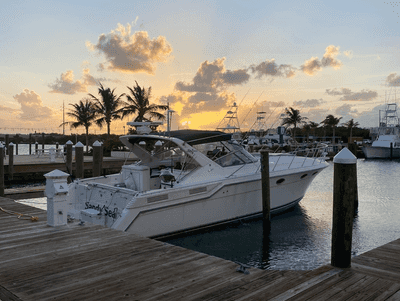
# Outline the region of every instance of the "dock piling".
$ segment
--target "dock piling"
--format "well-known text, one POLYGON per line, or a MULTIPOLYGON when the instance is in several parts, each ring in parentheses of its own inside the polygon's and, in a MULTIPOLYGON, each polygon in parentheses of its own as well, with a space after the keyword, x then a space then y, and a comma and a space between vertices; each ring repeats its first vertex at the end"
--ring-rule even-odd
POLYGON ((262 200, 263 216, 264 232, 270 230, 270 187, 269 164, 269 155, 268 151, 263 150, 259 153, 261 153, 261 173, 262 195, 262 200))
POLYGON ((14 144, 11 142, 9 145, 9 156, 8 173, 8 178, 9 180, 13 180, 14 168, 14 152, 13 147, 14 149, 14 144))
POLYGON ((42 148, 44 151, 45 147, 45 135, 46 134, 42 133, 42 148))
POLYGON ((72 146, 73 144, 70 140, 66 142, 66 159, 67 171, 71 176, 72 174, 72 146))
POLYGON ((6 155, 8 155, 9 151, 8 153, 9 139, 9 134, 6 134, 5 137, 5 144, 6 150, 5 148, 6 152, 6 155))
POLYGON ((2 143, 0 143, 0 196, 3 197, 4 197, 4 147, 2 143))
POLYGON ((75 146, 75 154, 76 172, 76 178, 81 179, 85 178, 84 177, 84 156, 83 152, 84 146, 81 142, 78 142, 75 146))
POLYGON ((331 262, 332 266, 340 268, 349 268, 351 265, 351 257, 352 235, 354 213, 355 209, 356 189, 357 184, 356 177, 357 177, 356 168, 357 159, 348 148, 345 148, 334 157, 334 173, 333 210, 332 233, 331 262))
POLYGON ((100 142, 96 140, 93 144, 93 177, 97 177, 101 175, 101 155, 102 147, 100 142))
POLYGON ((35 145, 35 154, 38 155, 38 143, 36 140, 35 145))
POLYGON ((29 155, 33 154, 32 153, 31 147, 32 141, 32 134, 29 134, 29 155))
POLYGON ((394 159, 393 158, 393 142, 390 142, 390 160, 394 159))

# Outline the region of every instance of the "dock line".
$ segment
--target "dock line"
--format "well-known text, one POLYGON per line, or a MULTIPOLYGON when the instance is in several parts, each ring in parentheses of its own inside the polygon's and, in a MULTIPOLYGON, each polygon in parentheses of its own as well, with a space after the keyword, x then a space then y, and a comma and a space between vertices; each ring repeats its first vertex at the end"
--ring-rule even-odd
POLYGON ((34 221, 38 221, 40 219, 36 216, 33 216, 20 213, 10 210, 5 209, 1 207, 0 206, 0 211, 4 211, 3 212, 11 215, 15 215, 19 216, 16 218, 23 220, 30 220, 34 222, 34 221), (30 217, 28 218, 24 218, 24 216, 30 217))

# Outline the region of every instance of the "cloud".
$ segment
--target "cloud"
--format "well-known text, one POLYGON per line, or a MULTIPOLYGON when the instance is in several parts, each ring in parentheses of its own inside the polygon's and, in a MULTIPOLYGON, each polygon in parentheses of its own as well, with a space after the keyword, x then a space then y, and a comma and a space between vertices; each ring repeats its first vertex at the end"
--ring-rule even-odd
POLYGON ((378 97, 378 93, 376 91, 368 90, 364 89, 359 92, 352 92, 351 89, 346 88, 342 88, 339 90, 335 89, 331 90, 330 89, 326 89, 326 94, 334 96, 338 96, 342 95, 342 97, 338 100, 347 101, 369 101, 374 99, 378 97))
POLYGON ((83 69, 83 74, 81 79, 74 81, 74 75, 72 70, 67 70, 66 72, 61 74, 60 78, 56 79, 55 83, 47 85, 52 89, 49 93, 75 94, 79 92, 88 92, 87 87, 97 85, 99 81, 104 81, 104 78, 99 78, 97 79, 90 75, 90 71, 89 68, 83 69))
POLYGON ((397 73, 391 73, 388 77, 387 75, 386 82, 388 86, 400 86, 400 76, 397 76, 397 73))
POLYGON ((226 70, 224 64, 225 58, 215 59, 213 62, 204 61, 200 66, 198 70, 191 83, 187 83, 180 81, 175 84, 175 89, 179 91, 191 92, 204 93, 216 93, 222 89, 230 85, 239 85, 244 83, 248 81, 250 76, 245 69, 232 70, 226 70))
POLYGON ((244 83, 248 81, 250 76, 248 74, 246 69, 239 69, 232 71, 228 70, 224 73, 220 75, 221 78, 224 83, 231 85, 235 85, 244 83))
POLYGON ((323 67, 333 67, 334 69, 338 69, 343 65, 341 61, 337 60, 336 58, 339 54, 339 48, 341 47, 336 47, 333 45, 331 45, 327 47, 324 55, 321 61, 323 67))
POLYGON ((329 45, 325 50, 325 54, 324 54, 322 59, 320 60, 319 61, 318 57, 313 57, 306 61, 305 62, 300 68, 304 73, 310 76, 314 75, 323 68, 326 67, 332 67, 335 69, 340 69, 342 65, 343 65, 341 61, 337 60, 336 57, 340 54, 339 49, 341 47, 336 47, 333 45, 329 45))
POLYGON ((345 119, 349 119, 353 118, 353 114, 357 114, 358 113, 357 109, 353 109, 352 111, 352 105, 348 104, 343 104, 345 105, 340 106, 335 109, 335 114, 337 114, 341 116, 345 119))
POLYGON ((53 114, 53 112, 50 108, 43 106, 41 98, 36 92, 32 90, 24 89, 22 93, 12 97, 21 105, 21 110, 22 112, 20 116, 21 119, 25 119, 29 121, 39 121, 50 118, 53 114))
POLYGON ((116 29, 107 34, 100 34, 97 44, 93 44, 87 40, 86 44, 87 48, 92 51, 96 50, 105 55, 106 62, 100 65, 102 69, 107 69, 111 71, 116 71, 132 73, 143 72, 154 75, 156 68, 155 64, 158 62, 165 62, 173 49, 164 36, 160 36, 151 40, 146 31, 138 31, 131 35, 131 25, 129 24, 125 27, 119 23, 116 29))
POLYGON ((305 62, 300 68, 304 73, 310 76, 316 75, 315 74, 319 71, 320 71, 322 67, 322 63, 319 61, 318 57, 312 57, 312 58, 306 61, 305 62))
POLYGON ((347 50, 349 51, 345 51, 342 53, 346 56, 351 59, 353 56, 353 51, 351 50, 347 50))
POLYGON ((263 76, 268 77, 268 76, 273 77, 283 77, 290 78, 295 76, 295 72, 296 68, 290 65, 286 64, 282 64, 278 66, 275 62, 275 59, 268 60, 268 59, 264 62, 259 63, 261 64, 249 66, 249 68, 252 72, 256 74, 256 78, 262 78, 263 76))
POLYGON ((317 107, 322 104, 327 102, 322 99, 308 99, 306 100, 294 101, 293 104, 293 106, 299 106, 305 108, 309 107, 307 108, 317 107))
POLYGON ((282 101, 269 101, 265 103, 267 104, 271 107, 282 107, 286 106, 286 103, 282 101))
POLYGON ((335 89, 326 89, 326 91, 325 93, 332 96, 344 95, 348 95, 352 93, 350 89, 346 88, 342 88, 339 90, 338 91, 335 87, 335 89))

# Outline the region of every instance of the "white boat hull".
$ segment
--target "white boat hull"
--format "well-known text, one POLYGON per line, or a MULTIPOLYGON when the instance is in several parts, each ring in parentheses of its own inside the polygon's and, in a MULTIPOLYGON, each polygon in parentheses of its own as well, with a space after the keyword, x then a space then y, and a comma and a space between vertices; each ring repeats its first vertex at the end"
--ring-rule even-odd
MULTIPOLYGON (((79 217, 87 221, 104 225, 119 230, 137 234, 146 237, 158 237, 191 230, 215 224, 222 223, 262 213, 261 176, 259 172, 251 176, 241 177, 230 179, 216 183, 214 182, 194 185, 189 187, 175 188, 173 190, 161 189, 134 197, 128 193, 124 194, 125 189, 113 193, 108 190, 103 189, 101 185, 89 189, 83 185, 76 184, 75 189, 70 189, 72 199, 81 197, 75 212, 80 213, 86 209, 95 208, 91 204, 94 199, 98 205, 97 210, 103 207, 103 214, 90 216, 84 214, 79 217), (108 213, 113 211, 112 204, 116 208, 119 218, 114 218, 109 214, 104 214, 105 205, 109 206, 108 213)), ((304 196, 308 187, 318 173, 324 167, 302 168, 295 173, 284 171, 278 172, 270 177, 271 199, 271 214, 286 210, 300 202, 304 196), (280 184, 276 184, 279 179, 286 179, 280 184)))
MULTIPOLYGON (((370 159, 389 159, 391 156, 389 147, 366 146, 365 145, 364 147, 363 145, 362 150, 365 156, 365 158, 370 159)), ((396 147, 395 146, 392 150, 392 158, 400 158, 400 148, 396 147)))

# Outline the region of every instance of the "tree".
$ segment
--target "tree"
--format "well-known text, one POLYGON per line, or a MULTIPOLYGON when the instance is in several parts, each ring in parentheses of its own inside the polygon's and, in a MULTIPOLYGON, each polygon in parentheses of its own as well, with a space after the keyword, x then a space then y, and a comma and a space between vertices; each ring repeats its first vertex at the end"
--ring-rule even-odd
POLYGON ((315 122, 311 121, 308 123, 312 132, 314 137, 315 137, 315 131, 319 126, 319 124, 315 122))
POLYGON ((300 112, 300 111, 291 107, 288 109, 289 108, 285 108, 285 112, 286 116, 287 117, 283 118, 282 125, 294 126, 293 127, 293 138, 295 141, 295 136, 296 130, 298 125, 305 123, 305 119, 306 121, 307 117, 301 117, 300 112))
POLYGON ((352 132, 353 128, 357 127, 358 125, 359 127, 359 123, 358 122, 354 122, 354 121, 355 120, 351 119, 347 122, 342 124, 345 126, 349 129, 350 129, 350 137, 348 142, 350 143, 352 140, 352 132))
POLYGON ((101 129, 104 124, 108 125, 107 126, 107 137, 111 136, 110 135, 110 125, 113 120, 122 119, 122 114, 123 108, 119 108, 125 103, 120 99, 126 94, 122 94, 118 96, 114 93, 115 89, 111 90, 110 88, 104 88, 100 82, 98 92, 99 96, 100 94, 100 98, 96 98, 93 94, 89 94, 95 102, 94 104, 96 113, 97 113, 98 117, 95 122, 101 129))
POLYGON ((123 110, 123 117, 133 114, 138 114, 134 120, 135 122, 150 121, 152 117, 159 119, 165 119, 165 116, 157 111, 160 110, 168 110, 168 105, 162 105, 150 104, 149 100, 151 97, 151 86, 147 90, 143 87, 142 89, 138 84, 136 80, 136 84, 133 88, 127 87, 129 90, 131 95, 126 94, 127 101, 125 106, 123 110), (145 117, 145 115, 149 115, 149 118, 145 117))
POLYGON ((95 107, 89 98, 85 98, 76 104, 69 104, 74 107, 66 114, 70 117, 75 118, 76 121, 72 121, 64 122, 60 126, 66 125, 64 124, 70 125, 71 128, 76 128, 84 125, 86 132, 85 136, 86 138, 86 152, 88 152, 88 147, 89 145, 88 140, 89 128, 92 124, 96 117, 95 107))
POLYGON ((309 141, 309 134, 311 129, 311 125, 308 123, 304 123, 302 127, 302 131, 307 135, 307 144, 309 141))
POLYGON ((335 135, 335 128, 338 124, 342 118, 343 117, 337 118, 330 114, 331 115, 327 115, 327 116, 321 123, 328 127, 332 127, 333 133, 332 141, 333 145, 335 143, 334 139, 335 135))

